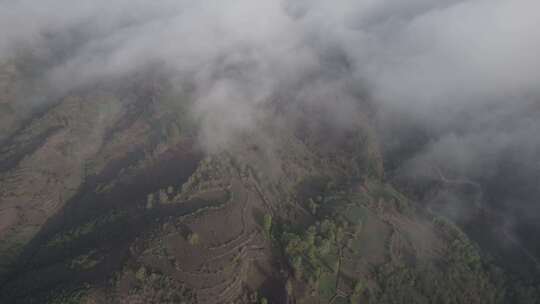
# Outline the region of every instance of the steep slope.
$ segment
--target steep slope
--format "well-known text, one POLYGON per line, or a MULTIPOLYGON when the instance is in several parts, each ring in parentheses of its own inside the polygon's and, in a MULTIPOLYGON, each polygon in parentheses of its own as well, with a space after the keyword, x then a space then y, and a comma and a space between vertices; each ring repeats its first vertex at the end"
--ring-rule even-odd
POLYGON ((259 303, 492 303, 538 299, 535 288, 516 290, 504 273, 499 269, 454 225, 422 210, 385 180, 381 153, 365 109, 354 109, 355 124, 333 125, 316 106, 291 111, 296 105, 273 105, 263 110, 279 112, 280 122, 262 118, 256 128, 238 134, 225 145, 210 151, 199 147, 197 122, 186 117, 189 98, 177 94, 157 76, 146 75, 120 85, 108 86, 81 92, 60 100, 11 134, 1 149, 0 234, 1 273, 0 300, 4 303, 259 303))

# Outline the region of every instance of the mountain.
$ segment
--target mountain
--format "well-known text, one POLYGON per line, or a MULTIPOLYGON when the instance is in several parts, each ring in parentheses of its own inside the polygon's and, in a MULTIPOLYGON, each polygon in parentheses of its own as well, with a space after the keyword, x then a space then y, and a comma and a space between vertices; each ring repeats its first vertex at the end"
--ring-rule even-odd
POLYGON ((366 103, 349 110, 353 123, 337 124, 320 105, 289 102, 282 97, 262 106, 252 129, 243 129, 214 148, 201 144, 201 122, 190 113, 192 98, 187 92, 179 93, 161 73, 150 68, 129 77, 75 90, 36 109, 17 108, 13 101, 22 98, 27 81, 24 69, 15 63, 0 66, 0 114, 2 126, 0 160, 0 303, 536 303, 540 289, 496 261, 454 223, 423 205, 406 187, 389 177, 370 106, 366 103))
POLYGON ((404 303, 540 303, 540 85, 540 29, 538 25, 539 0, 354 1, 290 0, 92 0, 0 0, 0 304, 229 303, 275 304, 404 303))

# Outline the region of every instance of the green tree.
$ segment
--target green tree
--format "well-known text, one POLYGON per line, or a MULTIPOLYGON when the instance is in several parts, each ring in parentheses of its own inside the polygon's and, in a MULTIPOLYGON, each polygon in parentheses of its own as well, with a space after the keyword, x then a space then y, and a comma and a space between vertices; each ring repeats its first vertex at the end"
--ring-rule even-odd
POLYGON ((294 256, 291 261, 291 266, 293 269, 293 273, 295 278, 298 280, 301 278, 302 274, 302 257, 300 256, 294 256))
POLYGON ((314 226, 310 226, 307 230, 305 234, 305 239, 306 243, 310 246, 314 245, 317 232, 315 227, 314 226))
POLYGON ((306 247, 306 243, 302 241, 302 239, 297 235, 293 233, 285 233, 283 237, 285 244, 286 242, 285 252, 288 254, 293 254, 300 253, 304 251, 306 247))
POLYGON ((269 214, 265 214, 263 218, 263 227, 267 235, 270 236, 272 225, 272 216, 269 214))
POLYGON ((170 201, 169 200, 168 196, 165 190, 161 189, 160 191, 159 189, 159 203, 162 204, 166 204, 170 201))
POLYGON ((257 303, 258 301, 258 297, 259 299, 257 291, 255 291, 251 293, 249 297, 250 298, 250 302, 253 303, 257 303))
POLYGON ((336 227, 335 223, 327 219, 321 223, 321 232, 331 241, 335 241, 336 237, 336 227))
POLYGON ((336 231, 336 236, 335 234, 336 240, 337 242, 341 242, 343 239, 345 235, 344 229, 342 227, 338 227, 336 231))
POLYGON ((312 200, 314 199, 309 199, 308 204, 308 206, 310 210, 313 215, 316 215, 318 207, 320 206, 312 200))
POLYGON ((362 294, 364 290, 364 284, 360 281, 356 281, 354 285, 353 292, 350 296, 349 301, 352 304, 358 303, 359 299, 362 294))
POLYGON ((181 134, 180 129, 176 123, 171 123, 168 128, 167 133, 168 138, 173 139, 173 140, 179 138, 181 134))
POLYGON ((188 241, 191 245, 195 245, 199 244, 200 238, 198 234, 194 232, 193 232, 188 235, 188 241))
POLYGON ((139 281, 144 281, 146 277, 146 268, 143 266, 141 266, 136 273, 135 276, 139 281))
POLYGON ((331 242, 327 239, 322 239, 319 245, 318 250, 320 256, 325 256, 329 254, 331 247, 331 242))
POLYGON ((317 280, 317 282, 320 278, 322 274, 322 270, 320 266, 316 265, 318 266, 315 266, 314 275, 317 280))
POLYGON ((287 294, 288 296, 292 296, 293 294, 293 287, 291 279, 288 279, 286 283, 286 288, 287 294))
POLYGON ((155 194, 151 193, 149 195, 148 193, 146 207, 148 209, 152 209, 154 206, 155 200, 154 195, 155 194))
POLYGON ((311 246, 307 251, 307 255, 309 259, 309 261, 312 265, 316 265, 317 263, 316 252, 316 248, 315 250, 314 246, 311 246))

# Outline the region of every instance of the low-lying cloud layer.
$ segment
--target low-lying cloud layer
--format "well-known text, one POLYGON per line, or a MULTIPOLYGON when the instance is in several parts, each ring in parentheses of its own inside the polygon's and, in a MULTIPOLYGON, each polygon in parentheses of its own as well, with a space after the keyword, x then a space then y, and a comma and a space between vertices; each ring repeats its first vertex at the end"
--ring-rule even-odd
MULTIPOLYGON (((24 49, 31 49, 36 56, 48 58, 52 62, 44 74, 54 84, 62 87, 80 84, 99 77, 126 73, 150 62, 165 62, 179 73, 201 78, 215 77, 219 70, 229 66, 240 67, 239 78, 253 79, 250 84, 241 84, 243 91, 261 91, 260 96, 247 98, 256 100, 283 83, 297 82, 310 74, 328 69, 332 57, 342 56, 348 67, 347 74, 337 75, 368 87, 376 100, 389 106, 428 116, 435 110, 455 112, 459 109, 493 103, 509 103, 517 98, 534 98, 539 92, 540 63, 537 55, 540 48, 540 31, 536 25, 540 4, 532 0, 503 1, 471 0, 415 1, 345 1, 332 2, 312 0, 286 1, 268 0, 258 1, 236 0, 224 2, 206 0, 198 1, 179 0, 137 1, 96 1, 84 3, 62 0, 40 2, 3 0, 0 4, 0 58, 7 59, 24 49)), ((230 80, 231 76, 223 72, 220 78, 230 80)))
MULTIPOLYGON (((538 26, 540 2, 533 0, 408 0, 349 0, 333 1, 311 0, 238 0, 224 1, 202 0, 98 0, 85 2, 62 0, 0 0, 0 61, 10 60, 22 52, 29 53, 44 65, 38 67, 40 82, 56 95, 101 79, 120 77, 154 63, 162 64, 178 83, 187 82, 194 84, 196 101, 193 111, 203 122, 203 140, 209 146, 257 123, 258 107, 285 93, 287 99, 320 104, 340 122, 351 119, 348 108, 362 97, 375 105, 380 132, 389 153, 406 143, 393 132, 412 126, 422 129, 428 140, 403 162, 398 171, 405 175, 422 175, 423 164, 434 164, 453 176, 476 180, 491 185, 502 178, 502 162, 512 160, 516 171, 525 172, 519 179, 526 183, 537 183, 540 178, 540 120, 537 115, 540 109, 540 30, 538 26)), ((533 186, 526 189, 532 193, 518 197, 502 197, 503 205, 521 204, 537 212, 537 189, 533 186)))

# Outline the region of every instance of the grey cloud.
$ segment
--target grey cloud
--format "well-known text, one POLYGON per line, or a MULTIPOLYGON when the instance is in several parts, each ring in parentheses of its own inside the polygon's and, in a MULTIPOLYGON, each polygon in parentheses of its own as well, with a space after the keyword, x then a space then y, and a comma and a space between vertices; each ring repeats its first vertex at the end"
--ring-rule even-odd
POLYGON ((29 1, 0 0, 0 61, 9 60, 22 50, 30 50, 45 63, 39 79, 50 90, 59 94, 104 78, 121 77, 152 63, 160 63, 167 67, 177 81, 191 81, 196 87, 193 114, 202 121, 202 144, 212 149, 231 140, 237 134, 250 129, 261 117, 260 107, 279 95, 287 99, 320 105, 338 124, 346 124, 356 119, 350 110, 361 100, 370 102, 375 108, 382 138, 392 139, 396 126, 406 128, 409 122, 424 129, 431 142, 404 161, 401 170, 416 175, 421 162, 443 164, 458 176, 485 180, 497 175, 497 163, 515 147, 520 158, 534 164, 539 164, 537 136, 540 124, 536 118, 540 89, 540 29, 538 25, 540 2, 533 0, 447 0, 443 1, 357 0, 326 1, 320 0, 265 0, 255 1, 167 0, 145 1, 112 0, 80 1, 57 0, 29 1))

